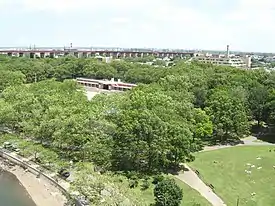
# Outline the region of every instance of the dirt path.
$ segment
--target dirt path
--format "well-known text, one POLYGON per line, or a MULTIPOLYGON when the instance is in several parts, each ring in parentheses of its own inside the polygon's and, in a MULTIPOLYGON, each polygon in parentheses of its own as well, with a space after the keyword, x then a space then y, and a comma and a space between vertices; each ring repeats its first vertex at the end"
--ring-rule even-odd
MULTIPOLYGON (((186 164, 185 165, 185 169, 186 167, 187 171, 182 172, 177 175, 174 176, 196 190, 214 206, 224 206, 226 205, 221 198, 212 191, 212 189, 207 186, 191 168, 186 164)), ((235 146, 256 146, 271 145, 275 145, 275 144, 259 141, 258 141, 256 137, 251 136, 243 139, 241 140, 245 143, 241 144, 235 146)), ((200 152, 222 149, 231 147, 235 147, 231 145, 218 145, 216 146, 208 146, 204 148, 205 149, 200 152)))

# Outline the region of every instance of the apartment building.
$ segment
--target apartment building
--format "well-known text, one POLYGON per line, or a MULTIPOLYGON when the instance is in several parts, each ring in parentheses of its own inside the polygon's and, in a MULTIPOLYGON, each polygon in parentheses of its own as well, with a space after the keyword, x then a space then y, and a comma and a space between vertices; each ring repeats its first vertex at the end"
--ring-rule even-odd
POLYGON ((197 56, 199 57, 194 57, 194 60, 197 60, 204 63, 209 63, 217 65, 228 66, 230 66, 238 68, 246 68, 247 66, 246 62, 241 58, 237 58, 217 57, 213 57, 197 56))
POLYGON ((217 65, 225 66, 229 66, 239 68, 244 68, 248 69, 251 68, 251 57, 249 56, 241 57, 237 57, 233 55, 230 55, 229 50, 229 45, 227 45, 227 50, 225 56, 224 54, 214 55, 207 54, 202 56, 197 56, 193 57, 193 60, 196 60, 205 63, 209 63, 217 65))

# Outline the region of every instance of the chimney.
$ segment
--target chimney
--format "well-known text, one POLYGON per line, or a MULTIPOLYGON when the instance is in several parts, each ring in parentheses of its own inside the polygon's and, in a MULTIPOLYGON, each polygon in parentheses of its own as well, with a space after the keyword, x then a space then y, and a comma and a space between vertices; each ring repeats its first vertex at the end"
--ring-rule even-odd
POLYGON ((119 84, 121 81, 121 79, 118 79, 119 84))
POLYGON ((229 58, 229 45, 227 45, 227 50, 226 57, 229 58))
POLYGON ((111 82, 114 82, 114 78, 111 78, 111 82))

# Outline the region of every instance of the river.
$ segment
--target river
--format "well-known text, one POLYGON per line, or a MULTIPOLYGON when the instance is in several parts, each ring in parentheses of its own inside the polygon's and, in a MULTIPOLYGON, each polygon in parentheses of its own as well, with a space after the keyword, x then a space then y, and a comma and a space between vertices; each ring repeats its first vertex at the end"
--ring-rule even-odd
POLYGON ((0 169, 0 206, 36 206, 36 205, 31 198, 25 188, 21 185, 20 181, 16 178, 16 176, 11 173, 5 171, 0 169))

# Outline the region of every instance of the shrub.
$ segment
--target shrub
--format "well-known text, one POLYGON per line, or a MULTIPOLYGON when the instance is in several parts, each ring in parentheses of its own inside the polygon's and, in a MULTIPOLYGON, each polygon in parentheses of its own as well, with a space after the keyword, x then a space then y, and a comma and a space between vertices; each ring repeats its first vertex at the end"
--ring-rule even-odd
POLYGON ((139 178, 139 174, 137 172, 133 171, 130 171, 126 173, 126 177, 129 179, 134 180, 138 180, 139 178))
POLYGON ((155 198, 156 206, 179 206, 181 203, 183 192, 182 194, 182 189, 176 184, 174 179, 164 179, 155 186, 154 193, 155 198))
POLYGON ((150 186, 150 184, 148 180, 146 179, 144 180, 143 181, 143 182, 141 186, 141 190, 145 190, 149 188, 150 186))
POLYGON ((138 180, 130 180, 129 182, 129 186, 130 188, 134 188, 138 186, 138 180))
POLYGON ((154 177, 154 178, 152 182, 152 183, 156 185, 157 184, 163 180, 164 180, 164 176, 162 175, 157 175, 155 176, 154 177))

